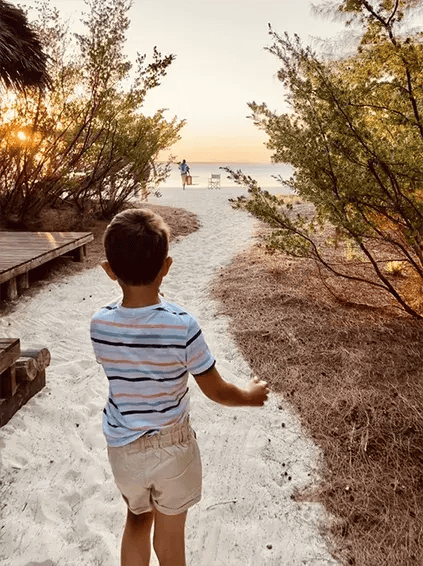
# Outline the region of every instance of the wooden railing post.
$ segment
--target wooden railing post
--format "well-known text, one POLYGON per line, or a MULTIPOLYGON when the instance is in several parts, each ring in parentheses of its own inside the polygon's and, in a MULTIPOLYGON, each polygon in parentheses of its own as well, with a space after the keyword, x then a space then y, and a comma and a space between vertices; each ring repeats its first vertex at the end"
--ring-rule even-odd
POLYGON ((7 288, 6 295, 8 300, 13 300, 17 298, 18 296, 16 277, 12 277, 7 283, 7 288))

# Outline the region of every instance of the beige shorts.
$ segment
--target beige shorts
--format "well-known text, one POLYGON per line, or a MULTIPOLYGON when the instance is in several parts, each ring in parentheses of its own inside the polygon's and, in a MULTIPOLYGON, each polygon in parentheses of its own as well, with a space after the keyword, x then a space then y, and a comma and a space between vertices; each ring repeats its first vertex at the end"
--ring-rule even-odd
POLYGON ((153 435, 144 436, 129 444, 121 447, 108 447, 108 454, 115 481, 131 512, 135 514, 140 514, 150 511, 154 508, 166 515, 176 515, 184 512, 201 499, 202 471, 200 454, 194 432, 191 428, 188 421, 153 435))

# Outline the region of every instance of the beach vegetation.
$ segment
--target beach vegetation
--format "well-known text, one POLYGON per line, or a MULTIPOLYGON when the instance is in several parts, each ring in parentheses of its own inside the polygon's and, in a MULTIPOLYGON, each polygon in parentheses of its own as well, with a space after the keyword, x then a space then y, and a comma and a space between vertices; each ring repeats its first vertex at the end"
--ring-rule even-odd
POLYGON ((359 35, 355 48, 337 59, 320 55, 302 43, 297 36, 279 35, 270 27, 269 32, 273 43, 267 50, 277 57, 282 65, 277 75, 285 89, 289 111, 281 114, 271 111, 266 104, 249 103, 255 125, 267 133, 273 161, 291 164, 296 172, 282 183, 314 208, 312 217, 294 211, 275 196, 263 191, 254 180, 239 171, 229 171, 233 179, 249 188, 250 199, 237 199, 235 205, 247 210, 273 228, 267 239, 267 246, 295 257, 311 258, 319 264, 322 282, 336 292, 336 279, 343 278, 354 286, 363 285, 377 290, 401 310, 417 318, 423 317, 423 161, 423 33, 406 25, 419 2, 408 0, 376 2, 347 0, 324 3, 339 16, 344 16, 348 27, 354 27, 359 35), (402 262, 417 295, 411 298, 406 282, 391 276, 385 266, 392 262, 402 262), (341 250, 348 261, 340 261, 341 250))
POLYGON ((294 164, 295 174, 284 183, 303 199, 301 205, 290 204, 264 191, 241 171, 230 171, 231 177, 249 188, 249 199, 238 198, 233 205, 245 209, 264 222, 258 244, 239 256, 216 280, 214 291, 232 322, 234 336, 252 371, 282 395, 280 409, 295 407, 303 426, 322 450, 318 477, 312 478, 308 488, 295 490, 293 497, 298 503, 322 502, 328 512, 324 529, 339 564, 362 566, 399 566, 423 563, 423 508, 422 494, 423 396, 421 375, 422 341, 422 161, 422 32, 406 25, 408 13, 422 5, 420 1, 326 1, 324 7, 346 17, 348 30, 356 26, 360 34, 352 53, 328 59, 303 46, 298 38, 278 35, 270 29, 273 45, 269 50, 283 62, 279 76, 286 90, 290 111, 283 114, 271 112, 266 105, 250 104, 254 122, 268 134, 274 161, 294 164))
POLYGON ((162 54, 155 48, 150 59, 140 53, 133 65, 125 54, 126 33, 129 25, 130 0, 86 0, 88 11, 84 17, 84 33, 72 34, 58 12, 46 2, 39 3, 34 24, 50 63, 49 70, 52 86, 51 91, 10 95, 3 100, 0 118, 0 212, 3 222, 12 221, 17 225, 25 225, 38 216, 43 208, 65 202, 74 206, 77 214, 90 214, 97 217, 110 218, 133 197, 145 198, 170 172, 170 162, 158 162, 158 153, 172 146, 178 139, 184 120, 165 118, 163 109, 150 116, 142 115, 142 105, 149 91, 159 86, 175 56, 162 54))
MULTIPOLYGON (((281 253, 268 254, 260 238, 257 244, 238 255, 232 263, 220 271, 213 284, 215 298, 219 300, 222 314, 230 317, 230 326, 237 346, 248 363, 253 374, 266 381, 279 400, 281 415, 294 409, 301 419, 302 429, 313 438, 321 451, 317 469, 310 467, 310 485, 293 490, 292 497, 301 508, 322 503, 327 512, 321 515, 321 528, 337 564, 361 566, 409 566, 423 564, 423 382, 421 378, 421 362, 423 355, 423 325, 412 317, 396 317, 379 299, 377 289, 370 289, 373 307, 367 306, 369 289, 355 288, 355 304, 340 301, 323 285, 314 261, 304 258, 295 259, 281 253)), ((282 471, 295 476, 296 463, 288 458, 282 471)), ((297 432, 296 428, 279 432, 290 443, 297 432)), ((261 225, 261 231, 269 231, 265 225, 261 225)))

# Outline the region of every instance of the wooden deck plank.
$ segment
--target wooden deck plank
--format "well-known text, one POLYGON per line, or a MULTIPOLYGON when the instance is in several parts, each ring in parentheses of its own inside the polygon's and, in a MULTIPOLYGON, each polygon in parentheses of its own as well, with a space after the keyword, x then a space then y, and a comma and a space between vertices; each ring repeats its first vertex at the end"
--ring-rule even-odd
POLYGON ((6 370, 10 366, 16 362, 20 355, 20 340, 15 338, 0 338, 0 374, 6 370))
POLYGON ((93 240, 93 234, 90 232, 0 232, 0 283, 5 282, 59 256, 77 249, 93 240))

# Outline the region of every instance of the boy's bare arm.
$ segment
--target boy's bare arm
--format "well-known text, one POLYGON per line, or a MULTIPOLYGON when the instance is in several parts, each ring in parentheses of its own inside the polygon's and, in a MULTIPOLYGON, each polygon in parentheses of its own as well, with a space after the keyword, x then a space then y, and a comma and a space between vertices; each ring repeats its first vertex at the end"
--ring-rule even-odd
POLYGON ((245 389, 240 388, 235 385, 225 381, 214 366, 212 369, 199 376, 194 376, 200 388, 205 395, 212 400, 220 404, 230 406, 263 406, 267 399, 269 390, 265 381, 259 381, 256 377, 251 381, 245 389))

